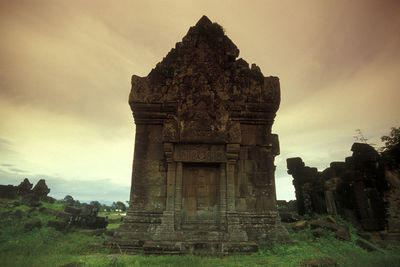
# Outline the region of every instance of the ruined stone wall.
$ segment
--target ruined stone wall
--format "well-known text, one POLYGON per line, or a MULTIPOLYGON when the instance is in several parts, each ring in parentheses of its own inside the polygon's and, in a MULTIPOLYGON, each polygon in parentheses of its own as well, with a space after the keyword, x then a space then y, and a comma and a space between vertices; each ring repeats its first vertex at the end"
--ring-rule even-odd
POLYGON ((390 172, 385 172, 378 153, 370 146, 366 144, 354 143, 351 149, 354 154, 350 157, 346 158, 345 162, 331 162, 330 167, 321 172, 315 170, 311 173, 309 167, 306 167, 300 158, 293 158, 287 159, 288 173, 293 175, 293 183, 295 187, 299 214, 305 214, 320 213, 339 214, 346 218, 365 230, 381 230, 390 228, 395 229, 398 222, 396 215, 400 212, 398 204, 398 197, 396 196, 398 187, 396 178, 391 179, 393 186, 388 187, 389 177, 393 177, 390 172))
POLYGON ((385 193, 384 199, 386 203, 387 221, 387 228, 389 232, 400 232, 400 170, 386 170, 385 173, 386 180, 388 183, 388 189, 385 193))

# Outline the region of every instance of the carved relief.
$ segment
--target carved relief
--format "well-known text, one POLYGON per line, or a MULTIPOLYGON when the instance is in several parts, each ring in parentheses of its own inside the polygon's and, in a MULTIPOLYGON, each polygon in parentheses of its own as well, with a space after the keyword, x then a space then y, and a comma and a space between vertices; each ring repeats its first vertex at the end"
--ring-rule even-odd
POLYGON ((174 119, 169 119, 164 121, 163 132, 162 130, 163 140, 165 142, 175 142, 179 140, 179 135, 178 130, 179 132, 178 122, 174 119))
POLYGON ((176 147, 174 154, 174 161, 191 162, 226 162, 225 150, 224 146, 210 145, 182 145, 176 147))

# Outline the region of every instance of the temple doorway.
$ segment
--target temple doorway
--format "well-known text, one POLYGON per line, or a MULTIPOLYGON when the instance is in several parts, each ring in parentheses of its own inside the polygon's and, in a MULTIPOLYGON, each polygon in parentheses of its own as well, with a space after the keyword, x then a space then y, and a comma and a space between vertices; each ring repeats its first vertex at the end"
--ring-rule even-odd
POLYGON ((183 164, 183 168, 182 183, 183 187, 182 202, 182 227, 191 229, 196 228, 207 227, 210 229, 217 227, 219 205, 220 169, 218 165, 208 164, 183 164))

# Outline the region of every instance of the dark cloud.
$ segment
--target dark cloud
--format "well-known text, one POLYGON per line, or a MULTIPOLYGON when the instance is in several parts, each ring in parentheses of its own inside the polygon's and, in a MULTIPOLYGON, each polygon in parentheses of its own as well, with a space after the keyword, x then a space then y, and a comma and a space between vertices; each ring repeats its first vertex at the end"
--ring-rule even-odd
MULTIPOLYGON (((18 153, 14 150, 12 142, 7 138, 4 138, 0 137, 0 154, 2 154, 6 157, 7 156, 14 155, 18 153)), ((1 166, 3 166, 8 167, 6 166, 10 163, 2 163, 1 166)), ((4 158, 4 159, 5 160, 7 158, 4 158)), ((7 166, 10 167, 11 165, 7 166)))
POLYGON ((6 167, 10 167, 15 166, 13 164, 9 164, 5 163, 7 164, 0 164, 0 166, 6 167))
POLYGON ((9 170, 15 173, 26 173, 26 171, 21 169, 15 168, 10 168, 9 170))

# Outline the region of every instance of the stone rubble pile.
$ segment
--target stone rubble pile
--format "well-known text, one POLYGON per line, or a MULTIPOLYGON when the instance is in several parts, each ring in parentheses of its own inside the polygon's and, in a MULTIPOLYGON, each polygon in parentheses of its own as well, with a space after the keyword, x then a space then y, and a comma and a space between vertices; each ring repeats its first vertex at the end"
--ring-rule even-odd
POLYGON ((107 227, 108 223, 106 218, 97 216, 98 212, 98 209, 92 205, 85 205, 82 207, 75 207, 69 205, 65 207, 64 211, 58 213, 55 220, 50 220, 47 225, 53 227, 58 230, 64 230, 70 227, 76 227, 86 229, 104 229, 107 227))
MULTIPOLYGON (((314 168, 306 166, 301 158, 287 158, 288 173, 293 176, 293 184, 295 188, 297 211, 299 215, 311 216, 315 214, 323 214, 338 215, 351 222, 358 228, 360 232, 383 231, 381 235, 388 235, 390 239, 395 236, 396 242, 400 243, 400 175, 398 171, 386 169, 377 151, 369 145, 364 143, 354 143, 351 148, 352 156, 346 158, 344 162, 332 162, 328 168, 321 172, 314 168)), ((285 218, 291 217, 282 211, 280 217, 285 218)))
POLYGON ((0 198, 7 199, 15 199, 22 196, 22 202, 32 207, 36 206, 40 206, 40 200, 52 203, 54 203, 55 199, 48 196, 50 189, 48 188, 44 179, 40 179, 32 189, 33 183, 32 185, 26 177, 18 186, 8 185, 0 185, 0 198))

